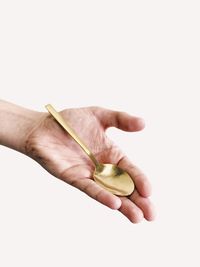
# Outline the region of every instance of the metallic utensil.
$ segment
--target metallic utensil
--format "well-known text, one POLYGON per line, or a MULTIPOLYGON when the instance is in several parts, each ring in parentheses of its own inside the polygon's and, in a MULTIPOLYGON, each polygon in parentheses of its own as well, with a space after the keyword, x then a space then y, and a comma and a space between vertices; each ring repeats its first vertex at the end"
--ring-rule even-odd
POLYGON ((49 104, 45 106, 48 111, 54 118, 68 133, 78 144, 87 155, 92 161, 95 165, 95 169, 93 175, 95 182, 105 189, 114 194, 120 196, 127 196, 131 194, 133 192, 135 187, 132 179, 127 172, 120 168, 116 165, 112 164, 105 164, 99 163, 93 154, 84 143, 78 136, 74 131, 66 122, 60 114, 55 110, 51 104, 49 104))

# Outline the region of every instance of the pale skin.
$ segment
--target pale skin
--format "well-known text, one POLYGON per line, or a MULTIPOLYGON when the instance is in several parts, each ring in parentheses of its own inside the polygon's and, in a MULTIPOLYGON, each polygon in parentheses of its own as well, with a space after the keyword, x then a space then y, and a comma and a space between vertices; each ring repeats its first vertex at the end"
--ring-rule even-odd
POLYGON ((140 118, 128 114, 124 112, 114 111, 98 107, 93 107, 66 109, 61 112, 62 116, 79 135, 94 154, 99 162, 116 164, 128 172, 134 181, 136 189, 129 197, 119 197, 112 194, 96 184, 92 178, 92 174, 94 170, 94 165, 75 142, 57 123, 47 112, 40 112, 34 111, 0 100, 0 144, 21 152, 37 161, 41 166, 54 176, 79 189, 94 199, 112 209, 118 210, 132 222, 135 223, 141 222, 144 218, 149 221, 153 220, 155 216, 154 208, 149 198, 151 194, 151 186, 147 178, 138 167, 136 167, 110 139, 106 136, 106 130, 110 127, 115 127, 124 131, 133 132, 142 130, 144 127, 144 121, 140 118))

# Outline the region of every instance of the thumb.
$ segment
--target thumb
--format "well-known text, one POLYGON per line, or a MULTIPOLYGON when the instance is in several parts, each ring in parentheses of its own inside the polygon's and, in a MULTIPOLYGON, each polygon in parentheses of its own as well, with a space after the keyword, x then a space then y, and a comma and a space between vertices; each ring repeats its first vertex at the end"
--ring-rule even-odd
POLYGON ((141 118, 130 115, 129 114, 125 112, 115 111, 107 109, 101 109, 101 114, 100 119, 105 129, 110 127, 114 127, 118 128, 122 130, 131 132, 138 131, 142 130, 145 126, 144 120, 141 118))

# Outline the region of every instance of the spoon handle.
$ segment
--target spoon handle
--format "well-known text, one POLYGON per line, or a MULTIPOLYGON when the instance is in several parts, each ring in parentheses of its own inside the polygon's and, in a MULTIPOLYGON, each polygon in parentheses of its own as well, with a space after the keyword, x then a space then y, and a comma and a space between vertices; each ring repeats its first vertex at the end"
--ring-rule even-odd
POLYGON ((92 153, 88 148, 78 136, 74 131, 66 122, 63 118, 54 108, 51 104, 49 104, 44 107, 48 110, 48 111, 54 118, 68 133, 79 145, 82 149, 88 156, 91 159, 95 166, 96 168, 99 164, 98 162, 92 153))

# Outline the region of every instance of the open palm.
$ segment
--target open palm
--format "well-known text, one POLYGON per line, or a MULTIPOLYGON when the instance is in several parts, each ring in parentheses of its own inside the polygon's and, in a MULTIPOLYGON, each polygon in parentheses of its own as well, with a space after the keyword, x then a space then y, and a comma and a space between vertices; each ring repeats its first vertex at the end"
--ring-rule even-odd
POLYGON ((81 190, 93 198, 105 205, 113 209, 117 209, 123 213, 130 220, 135 223, 141 221, 144 217, 148 220, 152 220, 154 216, 154 212, 153 207, 148 197, 151 191, 149 182, 145 176, 137 167, 133 165, 114 143, 106 136, 105 132, 108 127, 116 127, 126 131, 137 131, 143 129, 144 125, 143 121, 139 118, 131 116, 126 113, 109 110, 98 107, 90 107, 86 108, 68 109, 61 112, 62 116, 77 133, 80 137, 91 150, 99 162, 116 164, 128 172, 135 182, 136 190, 128 197, 119 197, 112 194, 96 184, 92 178, 94 167, 92 162, 76 143, 57 123, 51 116, 46 113, 42 115, 42 120, 34 126, 28 137, 26 145, 26 154, 31 157, 41 164, 46 170, 56 177, 81 190))

